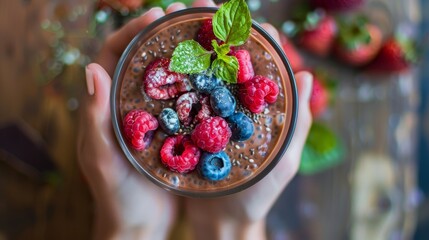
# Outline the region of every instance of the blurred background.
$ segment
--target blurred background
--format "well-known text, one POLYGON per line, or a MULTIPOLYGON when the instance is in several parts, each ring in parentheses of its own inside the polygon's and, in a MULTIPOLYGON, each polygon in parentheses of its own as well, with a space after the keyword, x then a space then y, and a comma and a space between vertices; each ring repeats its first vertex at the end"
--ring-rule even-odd
MULTIPOLYGON (((280 31, 282 38, 281 44, 294 70, 310 70, 316 77, 311 101, 314 123, 304 150, 300 171, 278 200, 268 217, 268 230, 270 239, 374 239, 429 239, 429 109, 429 78, 427 41, 429 26, 429 2, 421 0, 266 0, 247 0, 252 16, 258 21, 271 23, 280 31)), ((31 0, 10 1, 0 0, 0 113, 0 239, 89 239, 93 214, 93 204, 85 181, 76 164, 76 127, 81 97, 85 92, 84 67, 94 59, 105 37, 129 19, 142 13, 152 6, 167 7, 174 0, 101 0, 97 2, 78 0, 31 0)), ((192 0, 182 0, 188 5, 192 0)))

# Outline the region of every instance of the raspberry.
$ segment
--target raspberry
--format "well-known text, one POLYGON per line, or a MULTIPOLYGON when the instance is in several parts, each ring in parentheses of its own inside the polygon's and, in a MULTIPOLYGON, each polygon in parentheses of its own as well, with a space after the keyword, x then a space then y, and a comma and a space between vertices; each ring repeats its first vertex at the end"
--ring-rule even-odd
POLYGON ((238 70, 237 81, 239 83, 243 83, 250 80, 254 77, 254 71, 250 55, 248 51, 243 49, 244 50, 237 50, 232 52, 232 55, 236 57, 238 61, 239 66, 238 70))
POLYGON ((219 46, 222 42, 221 40, 217 39, 213 31, 212 19, 208 19, 208 20, 203 21, 200 28, 197 33, 196 40, 198 42, 207 50, 210 51, 213 51, 212 40, 216 40, 218 42, 219 46))
POLYGON ((195 117, 194 123, 195 122, 199 123, 213 115, 213 111, 210 105, 210 101, 208 96, 202 96, 200 99, 201 109, 200 109, 195 117))
POLYGON ((224 87, 217 87, 211 92, 210 97, 210 104, 215 114, 222 117, 226 117, 230 116, 234 112, 236 105, 236 101, 234 97, 228 89, 224 87))
POLYGON ((203 152, 203 153, 200 160, 201 161, 200 168, 201 175, 205 178, 209 180, 213 180, 216 181, 221 180, 227 177, 230 172, 231 168, 231 163, 229 158, 227 154, 223 151, 216 153, 211 153, 203 152))
POLYGON ((249 109, 252 113, 259 113, 263 111, 267 103, 274 103, 276 100, 279 93, 279 89, 276 83, 266 77, 257 75, 251 80, 239 85, 239 98, 242 104, 249 109))
POLYGON ((231 131, 227 123, 223 118, 219 117, 211 117, 206 119, 197 125, 191 135, 193 142, 200 148, 205 151, 213 153, 218 152, 224 149, 229 141, 231 135, 231 131))
POLYGON ((160 126, 167 134, 172 135, 178 132, 180 127, 180 124, 179 119, 177 114, 173 109, 169 108, 164 108, 161 112, 158 117, 159 124, 160 126))
POLYGON ((188 135, 179 135, 166 138, 160 152, 161 158, 162 163, 167 166, 170 170, 179 172, 180 173, 185 173, 191 171, 195 168, 198 163, 200 158, 201 152, 193 143, 188 135))
POLYGON ((176 109, 178 116, 179 120, 186 126, 190 125, 192 121, 191 111, 193 107, 193 105, 197 103, 198 101, 198 97, 196 93, 194 92, 189 92, 182 95, 177 99, 176 104, 176 109))
POLYGON ((154 99, 168 99, 176 97, 180 93, 189 91, 191 89, 191 85, 187 75, 169 71, 170 59, 166 58, 159 58, 151 62, 146 68, 143 78, 143 83, 144 89, 148 96, 154 99))
POLYGON ((231 140, 236 141, 244 141, 250 138, 253 134, 254 130, 254 126, 252 120, 242 112, 237 112, 227 118, 227 121, 229 125, 232 132, 231 140))
POLYGON ((194 92, 189 92, 182 95, 177 99, 176 104, 176 108, 178 115, 179 119, 185 126, 189 126, 193 122, 199 122, 207 118, 212 115, 212 111, 210 105, 209 107, 209 102, 208 97, 200 97, 194 92))
POLYGON ((125 134, 126 139, 130 142, 133 148, 137 150, 142 150, 146 148, 149 144, 152 138, 154 130, 158 129, 158 123, 155 117, 148 113, 142 110, 133 110, 128 112, 125 117, 123 121, 123 127, 125 134))

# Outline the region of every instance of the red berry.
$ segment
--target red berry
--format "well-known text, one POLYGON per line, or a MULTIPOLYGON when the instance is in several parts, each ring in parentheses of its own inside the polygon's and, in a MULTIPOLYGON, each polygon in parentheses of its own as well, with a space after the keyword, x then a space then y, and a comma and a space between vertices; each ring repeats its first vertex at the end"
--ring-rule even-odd
POLYGON ((394 38, 390 38, 383 44, 380 50, 375 58, 367 67, 369 71, 377 73, 394 73, 401 72, 407 70, 412 63, 416 60, 414 45, 410 41, 409 39, 403 40, 402 44, 401 42, 394 38))
POLYGON ((223 42, 217 38, 214 33, 213 30, 212 19, 208 19, 208 20, 203 21, 200 28, 197 33, 196 40, 196 41, 200 43, 205 49, 210 51, 213 50, 212 41, 213 40, 215 40, 220 44, 223 42))
POLYGON ((336 23, 333 17, 326 15, 317 25, 314 29, 305 30, 299 34, 297 42, 301 47, 310 52, 316 55, 323 57, 327 56, 329 53, 333 42, 334 42, 337 29, 336 27, 336 23))
POLYGON ((328 11, 348 11, 356 8, 360 6, 364 3, 364 0, 311 0, 312 6, 317 7, 323 8, 328 11))
POLYGON ((191 135, 193 141, 198 147, 207 152, 215 153, 220 151, 224 149, 229 141, 232 134, 227 122, 223 118, 219 117, 209 117, 197 125, 191 135))
POLYGON ((142 110, 135 109, 127 113, 123 121, 123 127, 126 139, 130 142, 133 148, 137 150, 142 150, 146 148, 149 144, 154 130, 158 129, 158 123, 156 118, 150 114, 142 110))
POLYGON ((261 113, 264 109, 268 103, 274 103, 277 99, 279 93, 279 89, 277 84, 273 81, 266 77, 257 75, 252 79, 239 86, 239 98, 242 104, 249 109, 252 113, 261 113))
POLYGON ((314 118, 316 118, 320 116, 325 111, 328 106, 329 102, 329 93, 327 89, 325 87, 320 81, 320 80, 315 77, 314 76, 313 82, 313 86, 311 95, 310 100, 310 110, 314 118))
POLYGON ((167 166, 170 170, 179 172, 180 173, 185 173, 191 171, 195 168, 199 161, 201 153, 200 149, 193 143, 189 136, 181 135, 166 137, 160 153, 162 163, 167 166))
POLYGON ((191 89, 191 85, 189 79, 187 75, 169 71, 170 59, 166 58, 159 58, 151 62, 146 68, 145 72, 143 76, 143 84, 146 94, 150 97, 154 99, 168 99, 176 97, 180 93, 189 91, 191 89))
POLYGON ((177 100, 176 103, 176 110, 179 119, 185 126, 189 126, 192 122, 196 123, 201 121, 207 118, 212 115, 212 110, 210 106, 209 98, 206 96, 199 96, 194 92, 183 93, 177 100))
POLYGON ((380 49, 382 42, 382 34, 380 29, 376 26, 372 24, 368 23, 358 23, 354 22, 347 24, 343 24, 340 28, 340 32, 335 49, 335 53, 338 58, 343 61, 353 66, 361 66, 367 63, 373 59, 376 55, 380 49))
POLYGON ((200 109, 195 117, 194 122, 195 122, 199 123, 213 115, 213 111, 210 104, 210 100, 208 96, 201 96, 200 99, 201 109, 200 109))
POLYGON ((243 50, 237 50, 232 52, 232 55, 236 57, 238 61, 239 66, 238 70, 237 81, 239 83, 243 83, 253 78, 254 76, 254 71, 249 52, 247 50, 241 49, 243 50))

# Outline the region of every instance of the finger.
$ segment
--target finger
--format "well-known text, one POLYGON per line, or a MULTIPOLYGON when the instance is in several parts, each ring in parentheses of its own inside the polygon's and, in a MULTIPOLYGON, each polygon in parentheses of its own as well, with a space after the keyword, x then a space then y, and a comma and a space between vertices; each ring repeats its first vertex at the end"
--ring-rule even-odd
POLYGON ((191 5, 194 7, 216 7, 216 4, 211 0, 197 0, 191 5))
POLYGON ((107 72, 99 65, 94 63, 90 63, 86 68, 86 76, 87 88, 89 96, 86 104, 88 111, 88 115, 96 117, 100 117, 104 119, 108 119, 110 114, 109 100, 111 83, 111 79, 107 72))
POLYGON ((130 42, 140 31, 146 27, 151 23, 157 19, 165 15, 164 11, 160 7, 156 7, 151 9, 142 15, 132 20, 125 25, 120 29, 112 34, 107 38, 106 42, 103 47, 98 58, 97 62, 101 64, 104 68, 109 70, 109 73, 111 76, 118 60, 122 54, 126 47, 130 42))
POLYGON ((185 9, 186 9, 186 5, 184 3, 180 2, 175 2, 177 3, 173 3, 168 6, 166 10, 166 14, 170 14, 170 13, 185 9))
POLYGON ((268 23, 262 23, 261 25, 264 30, 270 35, 274 38, 275 41, 277 41, 277 43, 280 43, 280 37, 278 31, 275 27, 268 23))
POLYGON ((297 84, 298 92, 298 99, 299 103, 297 123, 295 128, 295 132, 291 142, 285 154, 282 159, 273 171, 273 174, 276 179, 281 182, 285 181, 284 184, 288 182, 292 176, 294 176, 298 169, 300 162, 302 150, 304 145, 307 138, 308 133, 312 123, 312 116, 310 111, 309 102, 311 94, 313 81, 313 77, 311 73, 304 71, 299 72, 295 75, 297 84))

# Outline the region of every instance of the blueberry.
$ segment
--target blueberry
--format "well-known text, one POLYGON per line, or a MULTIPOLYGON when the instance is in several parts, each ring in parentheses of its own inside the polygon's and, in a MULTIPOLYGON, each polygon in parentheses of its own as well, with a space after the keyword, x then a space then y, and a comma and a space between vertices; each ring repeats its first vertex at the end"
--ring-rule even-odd
POLYGON ((190 80, 192 85, 198 92, 203 93, 209 94, 215 87, 221 85, 221 81, 218 79, 212 74, 200 73, 202 74, 194 74, 190 75, 190 80))
POLYGON ((213 153, 203 152, 203 153, 200 159, 200 171, 203 177, 209 180, 213 180, 216 181, 221 180, 227 177, 230 172, 231 168, 231 164, 230 160, 228 156, 225 152, 221 151, 222 152, 213 153))
POLYGON ((178 132, 180 125, 179 119, 177 114, 173 109, 169 108, 164 108, 161 112, 158 117, 159 124, 161 127, 167 134, 172 135, 178 132))
POLYGON ((232 132, 231 140, 236 141, 244 141, 250 138, 253 134, 254 130, 254 126, 252 120, 242 112, 237 112, 230 116, 226 119, 232 132))
POLYGON ((236 100, 229 90, 227 88, 223 87, 217 87, 212 90, 212 91, 210 95, 210 104, 212 108, 216 115, 223 117, 227 117, 233 114, 236 106, 236 100))

